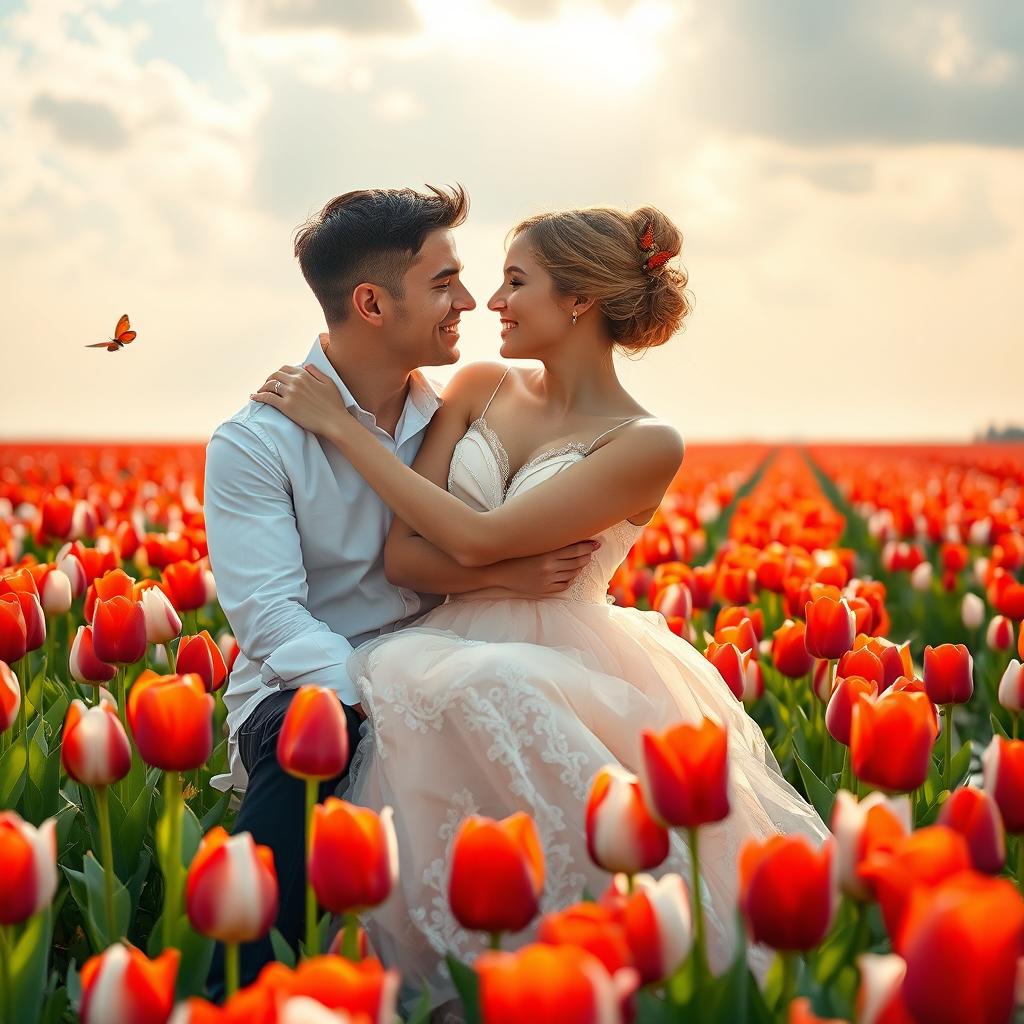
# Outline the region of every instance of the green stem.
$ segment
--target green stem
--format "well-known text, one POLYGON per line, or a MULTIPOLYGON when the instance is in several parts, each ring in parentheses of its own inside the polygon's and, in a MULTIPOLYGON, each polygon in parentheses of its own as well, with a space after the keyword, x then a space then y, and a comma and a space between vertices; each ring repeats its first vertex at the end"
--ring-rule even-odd
POLYGON ((14 667, 19 683, 21 694, 18 716, 18 728, 24 742, 26 762, 25 772, 27 777, 28 773, 30 747, 28 733, 28 719, 27 715, 28 693, 28 684, 26 676, 29 663, 27 653, 23 658, 18 660, 14 667))
POLYGON ((687 828, 688 840, 691 858, 691 878, 695 933, 695 940, 693 952, 695 960, 695 970, 698 986, 706 975, 707 962, 705 930, 700 883, 698 827, 687 828))
POLYGON ((117 931, 114 903, 114 866, 107 786, 97 786, 95 792, 100 829, 102 863, 104 875, 104 896, 107 933, 106 937, 108 945, 114 942, 121 937, 117 931))
POLYGON ((127 731, 126 706, 126 674, 127 670, 125 666, 118 665, 116 671, 114 682, 114 695, 118 708, 118 715, 122 725, 127 731))
POLYGON ((951 788, 951 762, 952 740, 952 704, 946 704, 942 706, 941 713, 944 719, 943 734, 943 788, 948 792, 951 788))
POLYGON ((491 950, 501 950, 501 933, 496 931, 497 932, 490 933, 490 938, 489 945, 491 950))
POLYGON ((786 1015, 795 993, 796 977, 796 954, 789 952, 778 953, 782 960, 782 984, 778 1010, 780 1015, 786 1015))
POLYGON ((345 924, 342 945, 342 953, 345 958, 353 962, 358 962, 360 958, 359 941, 359 920, 355 913, 349 912, 344 915, 345 924))
POLYGON ((317 920, 317 902, 311 879, 312 843, 312 831, 314 808, 317 802, 318 788, 318 779, 307 779, 305 794, 306 860, 306 911, 305 915, 306 931, 305 954, 307 958, 317 955, 319 951, 317 920))
POLYGON ((1018 887, 1024 890, 1024 836, 1017 836, 1017 856, 1016 875, 1018 887))
POLYGON ((0 924, 0 1004, 4 1011, 4 1021, 15 1021, 15 1010, 12 973, 11 968, 11 938, 9 926, 0 924))
POLYGON ((851 785, 850 780, 850 754, 849 747, 845 745, 844 750, 843 762, 841 770, 839 788, 849 790, 851 785))
POLYGON ((239 944, 235 942, 227 942, 225 946, 225 973, 226 995, 229 1000, 238 990, 240 985, 240 958, 239 954, 240 948, 239 944))
POLYGON ((165 899, 163 923, 163 949, 170 948, 173 944, 181 899, 180 893, 182 805, 180 780, 177 771, 165 771, 164 812, 167 816, 168 854, 168 861, 165 867, 165 899))
POLYGON ((626 875, 627 881, 627 894, 631 894, 634 892, 635 884, 635 878, 634 874, 630 873, 626 875))
POLYGON ((174 674, 176 671, 176 654, 169 642, 163 645, 167 660, 169 674, 174 674))

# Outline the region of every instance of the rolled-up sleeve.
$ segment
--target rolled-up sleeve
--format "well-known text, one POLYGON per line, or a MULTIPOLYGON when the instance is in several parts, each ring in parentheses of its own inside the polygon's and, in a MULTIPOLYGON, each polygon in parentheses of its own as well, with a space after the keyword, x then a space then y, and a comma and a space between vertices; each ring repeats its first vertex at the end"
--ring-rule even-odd
POLYGON ((263 682, 272 687, 295 688, 310 682, 332 688, 344 703, 355 704, 360 700, 344 665, 353 646, 306 610, 308 587, 289 481, 277 452, 247 425, 231 420, 216 430, 207 448, 204 504, 210 559, 220 601, 243 655, 259 669, 263 682))

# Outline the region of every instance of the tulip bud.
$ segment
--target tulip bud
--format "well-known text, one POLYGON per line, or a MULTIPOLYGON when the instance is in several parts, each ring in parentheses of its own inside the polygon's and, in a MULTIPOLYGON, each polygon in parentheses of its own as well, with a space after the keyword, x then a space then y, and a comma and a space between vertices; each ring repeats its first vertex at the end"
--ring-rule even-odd
POLYGON ((69 669, 72 676, 79 683, 87 685, 110 681, 116 676, 117 668, 101 660, 95 654, 93 635, 93 627, 83 625, 79 627, 72 645, 69 657, 69 669))
POLYGON ((992 535, 991 537, 992 522, 990 518, 986 517, 972 523, 969 528, 968 537, 970 545, 976 547, 986 547, 991 543, 992 535))
POLYGON ((814 659, 813 664, 811 686, 812 693, 821 702, 826 705, 830 699, 835 685, 835 678, 832 671, 831 663, 827 660, 814 659))
POLYGON ((52 818, 46 820, 38 829, 23 820, 14 811, 1 811, 0 816, 0 865, 4 866, 0 874, 0 925, 21 924, 48 906, 55 895, 58 880, 57 875, 56 821, 52 818))
POLYGON ((804 639, 805 627, 804 622, 787 619, 773 634, 772 658, 776 669, 788 678, 801 678, 811 673, 815 660, 807 652, 804 639))
POLYGON ((195 610, 204 606, 209 601, 209 594, 212 583, 208 581, 201 566, 197 563, 184 560, 167 565, 163 571, 163 580, 175 607, 179 611, 195 610))
POLYGON ((625 929, 626 937, 643 984, 658 983, 673 975, 686 959, 692 947, 694 933, 689 893, 686 884, 679 875, 669 873, 656 880, 645 874, 635 876, 633 892, 626 892, 625 876, 618 874, 601 902, 616 912, 625 929))
POLYGON ((167 1020, 172 1010, 180 953, 176 948, 168 948, 153 961, 138 949, 119 942, 86 961, 80 975, 82 987, 81 1024, 111 1024, 115 1022, 156 1024, 167 1020))
POLYGON ((971 786, 963 786, 953 790, 941 808, 937 822, 950 828, 964 836, 968 845, 972 862, 976 870, 990 874, 1000 874, 1006 859, 1005 829, 999 810, 990 796, 983 791, 971 786))
POLYGON ((937 731, 934 705, 925 693, 891 689, 878 698, 860 693, 852 711, 850 747, 853 772, 859 778, 876 787, 892 791, 910 791, 923 784, 927 777, 937 731))
POLYGON ((457 832, 452 846, 449 886, 449 902, 455 919, 466 929, 493 933, 520 931, 530 923, 537 913, 544 880, 543 852, 534 822, 524 813, 518 812, 500 821, 474 815, 464 820, 457 832))
POLYGON ((56 562, 57 567, 69 580, 73 599, 77 599, 85 592, 87 584, 84 567, 76 555, 72 553, 67 553, 63 557, 59 557, 56 562))
POLYGON ((1013 644, 1013 623, 1006 617, 1002 615, 995 615, 990 622, 986 634, 986 643, 990 649, 1001 652, 1010 650, 1013 644))
POLYGON ((554 946, 570 945, 587 951, 601 961, 607 971, 613 975, 618 969, 633 967, 633 954, 626 938, 623 924, 612 909, 607 906, 592 902, 583 902, 546 915, 540 920, 537 931, 537 941, 554 946))
POLYGON ((966 592, 961 603, 961 620, 966 629, 973 631, 979 629, 984 622, 986 611, 985 601, 979 596, 972 592, 966 592))
POLYGON ((141 592, 141 602, 145 621, 146 637, 148 644, 164 645, 168 643, 180 634, 182 626, 181 620, 171 601, 159 587, 149 587, 141 592))
POLYGON ((705 658, 713 664, 730 690, 737 699, 743 699, 745 665, 747 657, 735 644, 729 643, 720 644, 712 640, 705 650, 705 658))
POLYGON ((852 648, 856 634, 856 617, 847 600, 842 597, 838 602, 826 596, 805 604, 805 617, 806 621, 805 642, 808 653, 814 657, 825 660, 836 660, 852 648))
POLYGON ((64 572, 57 568, 45 573, 40 594, 40 600, 44 613, 51 616, 65 614, 70 610, 73 601, 71 581, 64 572))
MULTIPOLYGON (((205 835, 189 868, 185 898, 189 920, 196 931, 224 943, 253 942, 268 933, 277 916, 278 906, 278 884, 271 847, 256 844, 248 831, 230 835, 219 825, 205 835)), ((347 861, 342 876, 354 869, 347 861)))
POLYGON ((654 820, 643 801, 639 778, 615 764, 602 768, 594 778, 586 810, 586 824, 588 851, 591 859, 595 864, 612 873, 621 872, 631 875, 657 867, 665 860, 669 851, 668 831, 654 820))
POLYGON ((744 655, 744 682, 742 694, 742 701, 747 705, 755 703, 763 696, 765 687, 763 673, 760 663, 754 658, 750 651, 744 655))
POLYGON ((973 693, 973 658, 965 645, 944 644, 937 647, 926 645, 924 653, 924 681, 927 694, 934 703, 942 705, 967 703, 973 693))
POLYGON ((368 808, 357 806, 329 796, 323 803, 314 807, 313 814, 308 868, 310 880, 319 904, 337 914, 356 913, 379 905, 388 898, 398 878, 398 848, 391 807, 386 807, 378 814, 368 808), (345 865, 344 870, 339 870, 340 863, 345 865))
POLYGON ((86 786, 96 787, 109 785, 125 777, 131 769, 132 755, 129 741, 113 704, 103 700, 99 705, 87 708, 82 701, 76 699, 71 702, 65 718, 61 748, 61 763, 72 778, 86 786))
POLYGON ((845 746, 849 746, 851 728, 852 708, 860 694, 878 695, 878 686, 874 681, 858 676, 848 676, 837 681, 825 711, 825 723, 829 733, 835 740, 845 746))
POLYGON ((12 664, 22 658, 27 650, 27 629, 23 610, 17 594, 13 593, 0 594, 0 660, 12 664))
POLYGON ((723 819, 729 814, 728 773, 728 748, 726 728, 705 717, 697 727, 681 723, 661 733, 645 730, 642 735, 641 784, 645 802, 653 817, 665 826, 693 828, 723 819))
POLYGON ((1021 713, 1024 709, 1024 670, 1020 661, 1013 659, 1009 663, 1001 678, 998 688, 998 701, 1001 706, 1015 714, 1021 713))
POLYGON ((740 890, 739 904, 746 920, 752 940, 782 951, 810 950, 822 942, 831 922, 835 903, 832 859, 833 841, 828 839, 817 851, 803 835, 774 835, 762 842, 752 838, 747 840, 741 849, 739 861, 740 890))
POLYGON ((19 681, 16 675, 5 662, 0 661, 0 734, 6 731, 16 720, 21 706, 21 694, 19 681))
POLYGON ((931 587, 933 579, 933 565, 929 562, 925 561, 916 566, 910 573, 910 584, 913 589, 919 592, 927 592, 931 587))
POLYGON ((566 1024, 596 1024, 600 1022, 619 1022, 622 1018, 622 1004, 635 990, 638 980, 637 971, 624 967, 612 977, 598 959, 586 951, 575 946, 536 944, 526 946, 514 952, 488 952, 479 956, 474 965, 479 978, 480 1018, 488 1024, 521 1024, 525 1021, 538 1019, 538 991, 543 991, 543 1019, 566 1024))
POLYGON ((141 603, 122 596, 116 596, 108 600, 97 600, 93 617, 93 641, 97 657, 109 663, 120 664, 131 664, 142 659, 146 652, 146 623, 141 603))
POLYGON ((856 961, 859 969, 861 981, 856 1003, 857 1008, 856 1019, 859 1024, 913 1024, 913 1020, 903 1004, 901 994, 901 986, 906 973, 906 963, 898 954, 875 954, 865 953, 858 956, 856 961))
POLYGON ((183 771, 197 768, 206 762, 212 749, 212 729, 213 697, 206 692, 201 680, 196 675, 175 675, 159 676, 147 669, 136 679, 129 692, 127 703, 127 717, 140 755, 147 764, 168 771, 183 771))
POLYGON ((346 719, 338 695, 328 688, 308 685, 298 689, 289 706, 278 735, 277 756, 281 767, 290 774, 299 778, 323 780, 333 778, 343 773, 349 761, 349 745, 346 719))
POLYGON ((683 582, 675 582, 667 585, 659 592, 652 606, 655 611, 659 612, 667 618, 671 616, 677 616, 688 621, 692 616, 693 607, 691 591, 683 582))
POLYGON ((831 829, 835 837, 837 870, 840 889, 850 898, 860 901, 868 900, 871 895, 870 889, 860 877, 859 868, 873 854, 891 850, 899 840, 910 834, 912 827, 912 814, 909 798, 905 796, 890 798, 879 792, 873 792, 860 801, 846 790, 838 790, 832 812, 831 829))
MULTIPOLYGON (((193 673, 200 676, 208 692, 212 692, 220 688, 226 679, 227 669, 219 648, 207 631, 203 630, 198 635, 182 637, 179 643, 177 653, 176 670, 180 673, 193 673)), ((340 708, 340 704, 335 697, 335 702, 340 708)))
POLYGON ((999 807, 1007 833, 1017 835, 1024 833, 1024 740, 1007 740, 997 734, 992 739, 982 755, 983 781, 984 790, 999 807))

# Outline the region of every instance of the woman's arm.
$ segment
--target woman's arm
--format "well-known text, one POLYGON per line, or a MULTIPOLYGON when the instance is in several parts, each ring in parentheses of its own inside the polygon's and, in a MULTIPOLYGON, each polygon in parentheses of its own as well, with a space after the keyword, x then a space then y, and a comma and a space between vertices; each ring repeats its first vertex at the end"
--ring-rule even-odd
MULTIPOLYGON (((565 590, 592 556, 593 544, 589 541, 557 551, 522 559, 508 559, 477 567, 464 566, 417 532, 396 514, 384 547, 385 574, 391 583, 425 593, 462 594, 476 592, 481 596, 541 596, 565 590)), ((460 369, 444 389, 442 406, 434 415, 412 467, 419 475, 445 490, 454 449, 484 400, 479 396, 491 393, 505 371, 501 364, 475 363, 460 369)))
POLYGON ((304 427, 333 442, 394 512, 417 533, 451 555, 463 567, 488 566, 501 559, 538 554, 588 538, 642 510, 659 504, 682 459, 683 445, 677 430, 666 424, 642 421, 631 425, 571 469, 487 512, 477 511, 401 462, 383 446, 348 413, 334 385, 314 368, 285 367, 271 376, 284 382, 281 396, 268 389, 253 397, 279 409, 304 427))

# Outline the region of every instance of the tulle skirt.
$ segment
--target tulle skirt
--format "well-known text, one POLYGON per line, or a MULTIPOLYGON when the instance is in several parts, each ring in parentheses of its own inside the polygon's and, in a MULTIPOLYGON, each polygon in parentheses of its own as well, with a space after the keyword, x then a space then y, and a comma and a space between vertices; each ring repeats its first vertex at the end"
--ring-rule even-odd
MULTIPOLYGON (((460 822, 471 813, 500 818, 525 810, 536 822, 545 852, 546 880, 541 912, 556 910, 605 890, 611 877, 589 861, 584 808, 597 770, 613 761, 638 774, 642 731, 710 717, 729 727, 731 814, 722 822, 701 828, 700 856, 710 960, 713 970, 723 970, 732 957, 738 885, 737 852, 748 837, 801 833, 818 843, 829 834, 821 818, 782 776, 760 730, 706 659, 669 629, 661 614, 589 602, 512 599, 451 599, 401 631, 367 642, 352 654, 347 665, 368 716, 344 794, 352 802, 373 808, 394 807, 401 876, 392 897, 365 918, 370 941, 385 964, 401 970, 406 993, 429 984, 435 1006, 455 994, 442 959, 447 951, 469 962, 486 947, 483 937, 460 929, 447 907, 449 848, 460 822)), ((670 858, 654 874, 675 871, 690 879, 689 852, 681 837, 673 834, 670 858)), ((502 942, 513 949, 535 939, 535 926, 502 942)), ((750 949, 751 966, 761 975, 767 962, 766 950, 750 949)))

